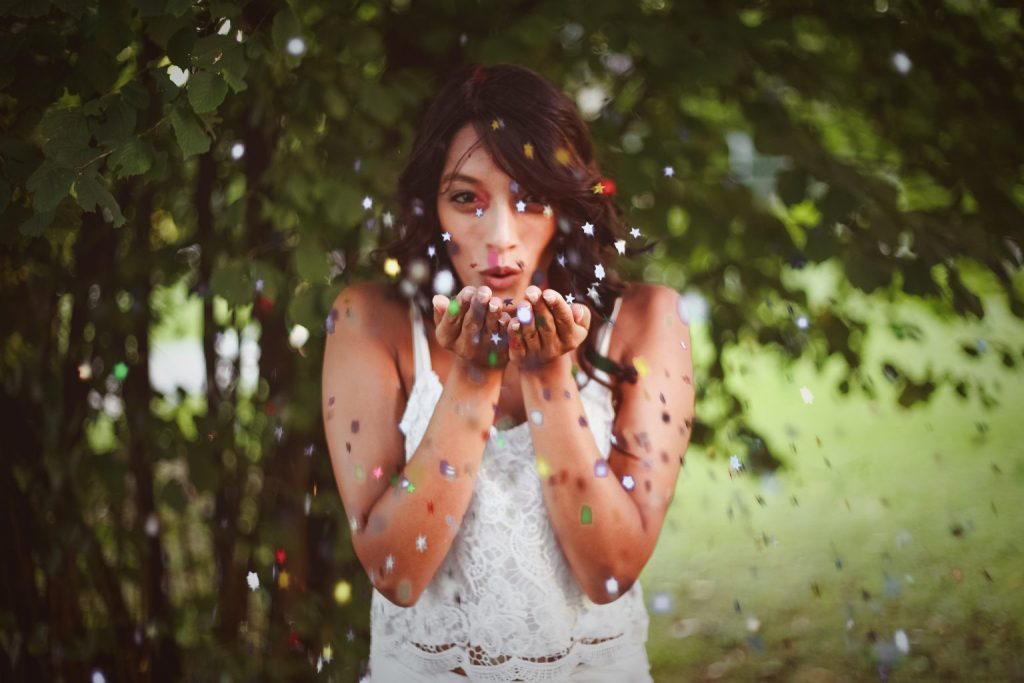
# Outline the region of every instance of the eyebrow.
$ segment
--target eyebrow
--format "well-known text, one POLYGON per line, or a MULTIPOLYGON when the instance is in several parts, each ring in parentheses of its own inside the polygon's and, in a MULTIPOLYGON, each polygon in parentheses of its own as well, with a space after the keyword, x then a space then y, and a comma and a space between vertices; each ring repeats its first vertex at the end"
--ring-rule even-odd
POLYGON ((450 174, 443 176, 440 184, 443 186, 455 181, 461 181, 476 185, 480 185, 480 181, 476 178, 459 173, 450 173, 450 174))

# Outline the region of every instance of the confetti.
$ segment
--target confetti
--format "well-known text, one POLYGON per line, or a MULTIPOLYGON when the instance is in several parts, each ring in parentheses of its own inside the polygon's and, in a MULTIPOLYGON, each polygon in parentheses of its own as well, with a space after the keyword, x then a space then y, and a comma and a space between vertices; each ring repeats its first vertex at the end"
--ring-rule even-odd
POLYGON ((452 241, 451 240, 451 234, 448 232, 444 232, 442 235, 443 241, 448 242, 452 241))
POLYGON ((382 214, 382 221, 385 227, 389 228, 393 227, 393 214, 389 211, 382 214))
POLYGON ((397 276, 401 269, 399 264, 397 260, 393 258, 388 258, 385 262, 384 267, 384 271, 388 276, 393 277, 397 276))
POLYGON ((602 459, 595 462, 594 469, 594 473, 596 477, 603 478, 607 476, 609 470, 608 465, 606 460, 602 459))
POLYGON ((289 345, 295 349, 300 349, 305 345, 309 338, 310 334, 307 328, 300 324, 297 324, 293 326, 289 336, 289 345))
POLYGON ((638 356, 633 359, 633 364, 641 378, 646 377, 650 371, 647 362, 642 356, 638 356))
POLYGON ((619 590, 617 580, 613 577, 609 577, 606 582, 606 589, 609 595, 617 595, 619 590))
POLYGON ((562 267, 565 267, 566 258, 564 254, 558 254, 557 256, 557 260, 558 264, 562 267))
POLYGON ((369 210, 372 208, 373 202, 372 198, 366 195, 362 201, 362 205, 365 210, 369 210))
POLYGON ((521 324, 526 325, 530 324, 533 319, 532 310, 529 306, 522 306, 517 309, 517 317, 521 324))
POLYGON ((483 209, 478 207, 475 211, 475 216, 479 218, 480 217, 482 217, 484 212, 483 209))
POLYGON ((340 580, 335 585, 333 593, 333 597, 336 602, 343 605, 348 603, 351 599, 352 589, 351 585, 345 580, 340 580))
POLYGON ((546 479, 550 472, 550 467, 547 461, 543 457, 538 456, 537 460, 536 469, 541 479, 546 479))
POLYGON ((588 236, 594 236, 594 226, 588 221, 581 226, 583 233, 588 236))
POLYGON ((563 147, 558 147, 555 152, 555 159, 559 164, 566 165, 570 162, 571 158, 569 151, 563 147))
POLYGON ((599 182, 594 185, 592 189, 594 194, 605 194, 605 189, 604 185, 600 182, 599 182))
POLYGON ((491 340, 494 345, 498 345, 499 344, 501 340, 501 335, 496 332, 491 334, 491 340))
POLYGON ((252 591, 258 590, 260 583, 259 578, 255 571, 248 572, 246 580, 249 587, 252 591))
POLYGON ((378 480, 381 478, 382 474, 382 469, 379 465, 372 470, 372 473, 375 479, 378 480))
POLYGON ((547 204, 545 204, 543 210, 543 215, 546 217, 551 217, 553 214, 553 210, 551 206, 547 204))
POLYGON ((534 159, 534 148, 532 144, 528 142, 524 144, 523 148, 525 156, 529 159, 534 159))
POLYGON ((433 258, 435 257, 436 253, 436 249, 435 245, 431 244, 432 245, 428 245, 427 251, 428 257, 433 258))
POLYGON ((620 255, 624 255, 626 248, 626 244, 625 240, 619 240, 615 241, 614 245, 617 251, 620 255))
POLYGON ((667 166, 663 168, 663 173, 665 177, 673 177, 675 172, 673 167, 671 166, 667 166))
POLYGON ((635 227, 633 227, 630 231, 630 236, 634 238, 638 238, 642 235, 639 229, 635 227))
POLYGON ((566 297, 566 302, 571 305, 573 303, 574 303, 575 299, 574 295, 570 292, 566 297))
POLYGON ((595 264, 595 277, 599 280, 603 280, 605 276, 605 270, 602 264, 595 264))
POLYGON ((287 589, 290 584, 290 576, 287 570, 282 570, 278 576, 278 586, 282 589, 287 589))
POLYGON ((539 426, 544 424, 543 414, 538 410, 533 410, 530 414, 530 419, 534 424, 539 426))
POLYGON ((325 662, 330 663, 333 658, 333 653, 331 645, 327 645, 323 648, 322 657, 325 662))
POLYGON ((526 204, 523 200, 519 200, 515 205, 517 212, 521 213, 525 212, 526 204))
POLYGON ((657 593, 652 597, 651 604, 651 608, 655 613, 664 614, 671 611, 672 604, 670 596, 665 593, 657 593))
POLYGON ((910 646, 908 637, 904 630, 901 629, 896 631, 894 638, 894 642, 899 651, 905 654, 909 653, 910 646))
POLYGON ((389 553, 386 557, 385 562, 385 569, 389 572, 393 571, 394 565, 394 560, 393 556, 389 553))
POLYGON ((805 386, 801 388, 800 392, 803 399, 806 404, 811 404, 813 401, 813 395, 810 389, 805 386))
POLYGON ((626 490, 631 491, 635 489, 635 483, 634 478, 630 475, 625 475, 622 479, 622 485, 626 490))
POLYGON ((734 454, 730 456, 730 468, 734 471, 738 471, 743 469, 743 465, 737 455, 734 454))
MULTIPOLYGON (((455 284, 454 276, 449 270, 445 269, 437 272, 434 278, 433 283, 434 291, 443 296, 449 296, 453 291, 455 284)), ((458 306, 457 300, 453 300, 456 304, 458 306)))
POLYGON ((581 509, 581 513, 580 520, 581 524, 586 525, 592 524, 592 515, 591 508, 585 504, 581 509))
POLYGON ((456 478, 456 468, 452 465, 446 460, 442 460, 440 464, 440 473, 445 477, 451 480, 456 478))
POLYGON ((421 553, 425 551, 427 546, 426 539, 425 535, 422 534, 417 537, 416 542, 416 546, 417 550, 421 553))

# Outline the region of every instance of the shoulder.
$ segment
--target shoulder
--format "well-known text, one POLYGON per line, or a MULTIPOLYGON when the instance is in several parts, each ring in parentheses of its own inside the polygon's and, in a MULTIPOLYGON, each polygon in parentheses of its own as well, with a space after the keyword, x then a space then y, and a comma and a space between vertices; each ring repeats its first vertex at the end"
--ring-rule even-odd
POLYGON ((399 294, 394 287, 382 282, 359 282, 347 286, 338 293, 332 306, 332 316, 338 321, 353 323, 362 329, 364 333, 388 341, 393 340, 396 332, 401 324, 408 325, 409 307, 409 300, 399 294))
POLYGON ((629 283, 625 291, 616 324, 617 331, 630 339, 640 336, 663 318, 667 314, 677 314, 678 308, 679 292, 664 285, 653 283, 629 283))

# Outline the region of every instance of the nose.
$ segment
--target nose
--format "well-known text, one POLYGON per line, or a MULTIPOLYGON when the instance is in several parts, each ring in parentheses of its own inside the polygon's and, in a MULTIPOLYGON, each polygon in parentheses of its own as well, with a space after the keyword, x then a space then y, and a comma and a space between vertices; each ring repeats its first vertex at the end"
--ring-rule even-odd
POLYGON ((487 222, 485 237, 487 248, 501 254, 512 250, 516 245, 515 222, 516 218, 512 209, 507 202, 496 202, 485 214, 487 222))

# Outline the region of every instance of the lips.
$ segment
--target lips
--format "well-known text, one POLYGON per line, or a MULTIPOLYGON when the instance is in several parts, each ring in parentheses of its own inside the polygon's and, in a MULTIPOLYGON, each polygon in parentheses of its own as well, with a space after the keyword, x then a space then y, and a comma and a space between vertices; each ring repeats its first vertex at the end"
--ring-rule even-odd
POLYGON ((521 271, 518 269, 507 267, 493 267, 479 272, 483 275, 489 275, 495 277, 503 277, 520 273, 521 271))

